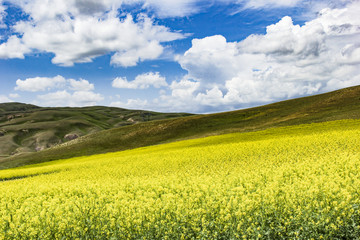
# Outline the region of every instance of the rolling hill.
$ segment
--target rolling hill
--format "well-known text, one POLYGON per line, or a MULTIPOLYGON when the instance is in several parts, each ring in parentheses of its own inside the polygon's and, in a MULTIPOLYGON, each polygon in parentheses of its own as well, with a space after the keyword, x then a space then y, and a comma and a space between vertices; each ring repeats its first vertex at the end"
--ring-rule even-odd
POLYGON ((8 168, 60 159, 64 159, 72 157, 119 151, 129 149, 187 139, 196 138, 235 132, 247 132, 261 130, 274 127, 329 121, 344 119, 360 119, 360 86, 356 86, 328 93, 284 101, 254 108, 222 113, 203 115, 199 115, 176 118, 147 122, 96 132, 55 147, 34 153, 28 153, 20 154, 2 159, 0 163, 0 168, 8 168))
POLYGON ((28 104, 16 103, 4 103, 0 105, 0 160, 18 154, 30 152, 37 152, 77 138, 92 133, 108 129, 135 124, 141 122, 189 115, 190 114, 161 113, 145 111, 131 110, 109 107, 100 107, 66 108, 44 108, 28 104))

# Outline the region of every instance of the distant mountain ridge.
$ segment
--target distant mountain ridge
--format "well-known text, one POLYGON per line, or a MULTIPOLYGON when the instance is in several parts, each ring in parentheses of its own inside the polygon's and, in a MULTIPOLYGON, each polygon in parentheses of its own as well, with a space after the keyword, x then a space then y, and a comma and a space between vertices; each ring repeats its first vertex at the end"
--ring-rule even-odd
POLYGON ((26 104, 17 102, 11 102, 9 103, 0 103, 0 117, 1 117, 5 114, 9 114, 13 112, 21 112, 28 111, 36 109, 39 109, 40 107, 30 104, 26 104))
POLYGON ((142 122, 189 115, 191 114, 160 113, 148 111, 123 109, 112 107, 103 107, 99 106, 93 107, 72 108, 68 107, 59 108, 39 107, 31 104, 15 103, 2 103, 0 106, 0 160, 17 154, 40 151, 69 141, 88 134, 104 130, 137 123, 142 122))
POLYGON ((93 133, 64 144, 46 150, 33 153, 26 153, 4 158, 0 162, 0 168, 8 168, 30 164, 44 162, 59 159, 118 151, 193 138, 197 138, 235 132, 244 132, 255 131, 275 127, 321 122, 345 119, 360 119, 360 86, 355 86, 328 93, 284 101, 258 107, 247 109, 221 113, 181 117, 141 123, 101 131, 93 133))

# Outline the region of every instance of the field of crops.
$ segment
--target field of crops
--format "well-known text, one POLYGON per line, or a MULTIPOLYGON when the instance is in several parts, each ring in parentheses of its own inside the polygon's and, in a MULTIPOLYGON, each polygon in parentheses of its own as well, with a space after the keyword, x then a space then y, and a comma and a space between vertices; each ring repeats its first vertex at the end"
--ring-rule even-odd
POLYGON ((194 239, 345 239, 360 237, 360 120, 346 120, 332 122, 271 129, 259 132, 223 135, 107 154, 58 161, 21 168, 0 171, 0 239, 194 239))

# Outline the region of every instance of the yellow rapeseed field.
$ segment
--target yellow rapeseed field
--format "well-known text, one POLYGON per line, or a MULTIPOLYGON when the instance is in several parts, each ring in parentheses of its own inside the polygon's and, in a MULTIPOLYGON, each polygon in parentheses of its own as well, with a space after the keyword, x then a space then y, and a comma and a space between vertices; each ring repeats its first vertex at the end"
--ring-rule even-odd
POLYGON ((155 146, 120 152, 57 161, 14 169, 0 171, 0 239, 313 239, 347 239, 360 238, 360 120, 345 120, 332 122, 271 129, 259 132, 230 134, 155 146))

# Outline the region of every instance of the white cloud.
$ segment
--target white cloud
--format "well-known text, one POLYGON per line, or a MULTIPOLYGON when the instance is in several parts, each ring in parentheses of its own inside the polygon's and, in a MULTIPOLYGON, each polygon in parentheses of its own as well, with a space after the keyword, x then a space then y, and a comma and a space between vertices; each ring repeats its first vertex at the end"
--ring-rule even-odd
POLYGON ((24 80, 17 79, 16 84, 15 90, 22 91, 34 92, 45 91, 49 91, 55 89, 63 89, 67 88, 73 91, 91 91, 95 89, 94 85, 88 81, 84 79, 77 80, 73 79, 66 79, 62 76, 58 75, 54 77, 42 77, 28 78, 24 80))
POLYGON ((163 52, 163 47, 156 41, 151 41, 149 44, 141 48, 129 50, 130 51, 123 51, 115 53, 111 58, 111 64, 126 67, 136 66, 139 62, 146 60, 153 60, 159 57, 163 52))
POLYGON ((149 107, 148 101, 147 100, 135 99, 129 99, 125 102, 120 101, 112 102, 111 101, 110 106, 115 107, 130 109, 145 109, 149 107))
POLYGON ((188 80, 188 76, 185 76, 182 80, 178 81, 173 81, 169 87, 171 91, 171 95, 166 95, 166 92, 162 92, 159 98, 158 98, 153 101, 148 103, 148 109, 167 112, 171 111, 172 112, 203 112, 204 110, 200 104, 194 100, 194 96, 196 96, 196 92, 200 89, 200 83, 198 82, 188 80))
POLYGON ((77 91, 72 94, 72 103, 74 103, 69 105, 94 105, 98 102, 104 100, 103 96, 100 94, 89 91, 77 91))
POLYGON ((146 89, 152 86, 156 88, 165 87, 168 85, 166 81, 165 77, 160 76, 159 72, 153 73, 154 72, 149 72, 137 76, 134 80, 129 82, 126 77, 119 77, 114 79, 112 83, 112 86, 116 88, 138 89, 146 89))
POLYGON ((0 45, 0 59, 7 59, 14 58, 25 59, 24 54, 30 53, 31 50, 27 46, 23 44, 22 40, 15 36, 11 36, 7 41, 1 44, 0 45))
POLYGON ((41 100, 41 102, 43 105, 54 106, 63 106, 68 105, 65 103, 69 103, 72 96, 72 95, 65 90, 61 91, 59 91, 52 93, 45 94, 43 95, 39 95, 37 98, 41 100))
POLYGON ((179 98, 187 98, 191 99, 192 96, 194 92, 198 89, 199 89, 200 83, 198 82, 190 81, 187 79, 188 77, 187 75, 185 78, 178 82, 174 81, 172 83, 170 87, 170 88, 172 91, 172 97, 179 98))
MULTIPOLYGON (((95 88, 93 84, 88 81, 84 79, 77 80, 71 79, 66 79, 62 76, 59 75, 54 77, 40 77, 30 78, 23 80, 17 80, 15 90, 32 92, 49 91, 56 89, 59 91, 43 94, 37 96, 37 100, 33 103, 43 106, 68 106, 75 107, 96 105, 105 98, 101 94, 93 92, 95 88)), ((8 95, 12 98, 20 97, 17 93, 8 95)))
POLYGON ((230 77, 234 75, 239 67, 235 57, 238 51, 235 43, 227 43, 225 37, 218 35, 201 39, 196 39, 192 40, 192 48, 185 52, 184 56, 177 58, 182 68, 189 72, 189 77, 203 82, 214 83, 230 77))
POLYGON ((88 83, 90 82, 84 79, 79 79, 81 80, 77 81, 73 79, 68 79, 71 90, 78 91, 90 91, 94 90, 94 84, 88 83))
POLYGON ((129 82, 126 77, 118 77, 113 80, 112 85, 115 88, 122 88, 133 89, 137 89, 138 86, 134 83, 133 82, 129 82))
POLYGON ((285 56, 283 55, 292 56, 302 59, 313 56, 318 56, 325 46, 324 45, 326 34, 325 35, 323 25, 316 22, 310 22, 301 27, 298 25, 293 25, 292 19, 287 16, 281 19, 278 23, 271 25, 267 27, 266 35, 251 35, 243 41, 239 43, 239 46, 242 51, 253 54, 270 54, 273 56, 285 56))
POLYGON ((172 94, 163 96, 156 100, 154 106, 160 104, 158 108, 169 108, 179 110, 183 108, 196 112, 219 111, 230 110, 236 108, 252 106, 284 99, 323 92, 360 84, 360 14, 360 2, 353 2, 345 8, 339 9, 328 9, 322 10, 317 18, 307 22, 302 26, 294 25, 290 17, 285 17, 275 24, 268 26, 266 34, 262 35, 252 35, 240 42, 227 42, 223 36, 214 36, 193 40, 191 48, 182 56, 176 58, 184 70, 188 70, 188 74, 182 81, 172 83, 172 94), (192 102, 192 108, 186 108, 188 102, 192 102), (187 90, 183 90, 181 86, 188 85, 187 90))
POLYGON ((45 77, 40 77, 30 78, 23 80, 17 79, 16 84, 15 90, 24 91, 34 92, 50 90, 56 88, 64 87, 66 83, 66 79, 59 75, 51 78, 45 77))
POLYGON ((121 1, 111 1, 73 0, 65 1, 59 0, 47 1, 37 0, 25 1, 15 0, 14 3, 17 4, 31 17, 30 21, 18 21, 13 28, 15 32, 21 35, 20 38, 13 36, 6 42, 0 45, 0 58, 24 58, 24 55, 34 52, 54 53, 53 63, 64 66, 71 66, 75 63, 91 62, 94 58, 107 54, 114 53, 110 63, 125 67, 134 66, 141 61, 156 59, 162 54, 164 47, 160 44, 162 43, 184 38, 185 36, 178 32, 173 32, 165 26, 158 25, 151 19, 144 15, 138 15, 136 21, 129 15, 119 18, 117 10, 121 5, 121 1))
POLYGON ((42 95, 40 95, 36 98, 42 102, 37 102, 37 104, 44 106, 55 106, 53 107, 60 106, 80 107, 83 106, 92 106, 97 104, 104 99, 100 94, 89 91, 76 91, 72 93, 67 92, 69 91, 64 90, 63 91, 59 91, 42 95))

